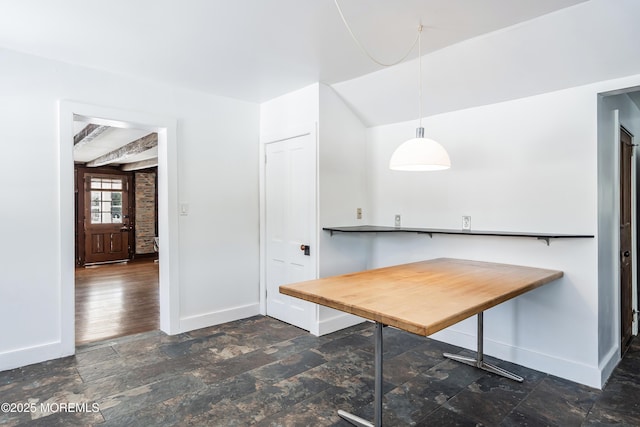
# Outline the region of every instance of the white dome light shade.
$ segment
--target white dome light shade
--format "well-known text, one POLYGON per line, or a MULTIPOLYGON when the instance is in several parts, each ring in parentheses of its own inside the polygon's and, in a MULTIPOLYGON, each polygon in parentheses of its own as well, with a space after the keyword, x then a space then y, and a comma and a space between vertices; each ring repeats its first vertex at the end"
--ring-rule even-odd
POLYGON ((428 138, 413 138, 403 143, 395 150, 390 159, 389 166, 390 170, 407 171, 432 171, 445 170, 450 168, 451 164, 449 156, 445 149, 437 142, 428 138))

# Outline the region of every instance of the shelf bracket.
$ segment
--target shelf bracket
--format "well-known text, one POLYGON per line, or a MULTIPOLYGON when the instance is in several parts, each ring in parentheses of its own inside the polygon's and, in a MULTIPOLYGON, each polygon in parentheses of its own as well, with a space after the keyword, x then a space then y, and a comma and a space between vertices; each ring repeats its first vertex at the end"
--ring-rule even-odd
POLYGON ((550 237, 537 237, 537 240, 544 240, 546 242, 547 246, 550 246, 550 237))

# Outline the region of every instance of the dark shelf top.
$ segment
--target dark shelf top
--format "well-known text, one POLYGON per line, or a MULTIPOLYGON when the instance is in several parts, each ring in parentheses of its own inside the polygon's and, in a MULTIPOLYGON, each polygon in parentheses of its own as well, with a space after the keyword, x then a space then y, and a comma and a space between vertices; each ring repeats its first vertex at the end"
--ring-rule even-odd
POLYGON ((418 228, 363 225, 365 226, 350 226, 324 227, 323 229, 332 233, 336 232, 353 233, 382 233, 407 232, 433 235, 434 234, 468 235, 485 236, 522 237, 538 238, 536 239, 544 240, 549 244, 549 239, 566 238, 594 238, 594 235, 571 234, 549 233, 517 232, 491 231, 466 230, 444 229, 418 228))

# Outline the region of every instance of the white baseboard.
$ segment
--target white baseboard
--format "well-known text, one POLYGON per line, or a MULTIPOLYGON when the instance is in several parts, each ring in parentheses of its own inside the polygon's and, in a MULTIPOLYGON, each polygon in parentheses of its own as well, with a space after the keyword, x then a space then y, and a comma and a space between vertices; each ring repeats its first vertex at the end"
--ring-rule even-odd
MULTIPOLYGON (((592 387, 600 389, 602 385, 603 372, 597 367, 547 354, 510 345, 492 340, 485 337, 483 347, 486 355, 510 362, 592 387)), ((476 347, 476 334, 469 334, 448 328, 430 336, 431 338, 475 351, 476 347)))
POLYGON ((258 303, 246 305, 203 314, 180 319, 180 332, 186 332, 211 326, 219 324, 242 319, 260 314, 260 304, 258 303))
POLYGON ((0 371, 9 370, 37 363, 73 355, 74 353, 73 349, 65 349, 61 342, 58 341, 20 349, 0 353, 0 371))
POLYGON ((607 355, 605 356, 600 364, 601 378, 601 385, 604 386, 609 378, 613 371, 620 361, 620 351, 619 347, 611 348, 607 355))
POLYGON ((366 320, 360 317, 346 313, 342 313, 337 315, 323 320, 319 322, 317 331, 319 336, 325 335, 361 323, 366 320))

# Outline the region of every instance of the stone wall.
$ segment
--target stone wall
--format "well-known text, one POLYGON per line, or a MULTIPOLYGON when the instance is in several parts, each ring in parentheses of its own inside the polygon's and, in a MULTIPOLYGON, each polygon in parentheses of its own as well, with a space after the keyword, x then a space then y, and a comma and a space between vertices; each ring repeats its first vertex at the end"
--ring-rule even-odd
POLYGON ((135 179, 135 254, 148 254, 154 252, 153 239, 156 235, 156 172, 135 172, 135 179))

